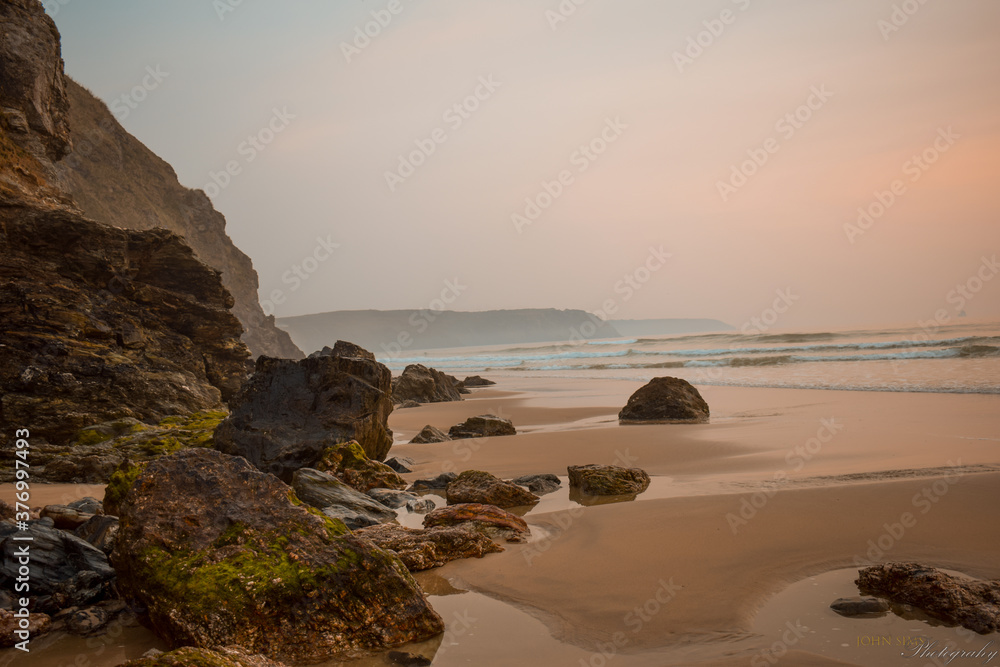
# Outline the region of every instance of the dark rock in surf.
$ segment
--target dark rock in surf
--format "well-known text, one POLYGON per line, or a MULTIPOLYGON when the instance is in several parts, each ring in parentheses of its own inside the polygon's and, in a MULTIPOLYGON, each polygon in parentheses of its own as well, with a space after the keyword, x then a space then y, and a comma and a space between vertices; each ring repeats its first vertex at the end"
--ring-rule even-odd
POLYGON ((462 400, 459 390, 456 385, 457 380, 436 369, 426 367, 420 364, 413 364, 406 367, 401 375, 392 381, 392 394, 394 403, 402 403, 406 401, 415 401, 419 403, 429 403, 458 401, 462 400))
POLYGON ((708 421, 710 414, 709 407, 695 387, 685 380, 671 377, 659 377, 652 380, 633 394, 629 399, 627 405, 619 412, 619 421, 623 424, 662 423, 702 423, 708 421))

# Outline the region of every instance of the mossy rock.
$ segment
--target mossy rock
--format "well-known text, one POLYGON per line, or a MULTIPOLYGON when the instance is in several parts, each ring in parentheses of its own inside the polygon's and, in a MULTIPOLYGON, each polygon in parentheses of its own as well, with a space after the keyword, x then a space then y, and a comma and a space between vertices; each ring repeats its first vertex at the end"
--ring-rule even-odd
POLYGON ((405 489, 407 485, 404 479, 387 465, 370 459, 357 441, 351 441, 334 445, 325 449, 314 468, 333 475, 348 485, 363 493, 375 488, 384 488, 398 490, 405 489))
POLYGON ((121 667, 284 667, 283 663, 276 662, 260 655, 252 655, 240 647, 215 647, 214 649, 185 647, 151 657, 144 657, 124 663, 121 667))
POLYGON ((317 662, 426 639, 443 631, 443 625, 400 560, 391 553, 353 536, 342 523, 295 504, 296 496, 282 481, 251 466, 245 459, 206 449, 187 449, 145 464, 137 474, 133 467, 116 472, 115 493, 125 495, 120 502, 120 533, 112 558, 122 596, 147 611, 147 620, 154 632, 174 646, 238 645, 273 659, 299 663, 317 662))

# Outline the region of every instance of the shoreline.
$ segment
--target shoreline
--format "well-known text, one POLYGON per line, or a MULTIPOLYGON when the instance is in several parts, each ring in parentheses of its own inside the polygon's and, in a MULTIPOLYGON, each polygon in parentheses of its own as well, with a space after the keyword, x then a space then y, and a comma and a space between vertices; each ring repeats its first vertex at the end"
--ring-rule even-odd
MULTIPOLYGON (((1000 536, 988 528, 1000 522, 1000 395, 821 391, 699 386, 713 413, 708 424, 617 425, 617 412, 639 383, 496 377, 500 385, 475 390, 462 401, 395 410, 388 421, 397 439, 389 456, 410 456, 416 462, 407 482, 452 470, 483 469, 505 478, 532 473, 554 473, 563 478, 563 489, 544 497, 525 517, 533 532, 528 544, 505 544, 506 552, 479 559, 455 561, 417 578, 442 582, 470 592, 436 599, 451 612, 460 609, 531 632, 533 659, 549 664, 598 664, 611 653, 617 664, 633 666, 676 664, 724 667, 749 664, 782 635, 755 627, 757 616, 784 592, 810 579, 869 560, 913 560, 979 577, 1000 578, 1000 536), (583 507, 569 500, 565 466, 615 462, 648 470, 654 482, 636 501, 583 507), (445 429, 467 417, 490 412, 514 420, 518 436, 417 445, 405 443, 427 423, 445 429), (917 520, 901 537, 885 536, 907 511, 917 520), (657 610, 646 619, 634 612, 652 599, 657 610)), ((472 657, 498 664, 492 651, 509 649, 508 643, 480 628, 437 657, 434 665, 461 664, 472 657)), ((804 642, 786 647, 783 662, 797 665, 912 664, 851 654, 821 655, 804 642)), ((38 485, 33 485, 32 506, 102 493, 97 485, 38 485)), ((40 665, 58 665, 65 659, 57 645, 40 665)), ((819 613, 833 614, 827 599, 814 600, 819 613)), ((388 664, 382 655, 355 666, 388 664)), ((12 496, 11 485, 2 485, 0 497, 12 496)))

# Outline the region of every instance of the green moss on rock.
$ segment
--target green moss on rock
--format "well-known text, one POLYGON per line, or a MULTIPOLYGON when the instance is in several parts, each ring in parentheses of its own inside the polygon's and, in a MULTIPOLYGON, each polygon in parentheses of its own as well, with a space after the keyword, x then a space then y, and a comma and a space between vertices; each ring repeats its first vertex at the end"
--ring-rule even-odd
POLYGON ((106 488, 103 503, 105 513, 111 515, 117 515, 122 502, 145 467, 145 463, 135 463, 126 460, 113 472, 106 488))

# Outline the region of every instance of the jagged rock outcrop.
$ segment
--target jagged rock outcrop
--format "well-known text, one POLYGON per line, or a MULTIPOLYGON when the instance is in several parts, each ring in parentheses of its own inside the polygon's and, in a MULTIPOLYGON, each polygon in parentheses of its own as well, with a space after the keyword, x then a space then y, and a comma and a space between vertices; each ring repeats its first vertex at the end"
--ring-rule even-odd
POLYGON ((884 563, 859 570, 859 577, 855 582, 863 595, 873 595, 898 603, 910 605, 949 625, 960 626, 981 634, 991 633, 1000 630, 1000 580, 987 581, 962 579, 917 563, 884 563))
POLYGON ((398 404, 411 400, 420 403, 428 403, 458 401, 463 400, 455 378, 435 369, 426 367, 420 364, 411 364, 406 367, 401 375, 392 381, 394 402, 398 404))
POLYGON ((239 338, 243 328, 229 310, 233 301, 214 270, 197 260, 181 238, 165 230, 131 231, 102 225, 65 210, 45 210, 24 206, 0 206, 0 329, 5 343, 0 348, 0 419, 4 439, 13 433, 11 425, 28 426, 35 441, 65 446, 81 428, 101 422, 129 418, 152 423, 171 415, 221 407, 246 378, 249 352, 239 338))
POLYGON ((619 414, 619 421, 623 424, 662 423, 702 423, 708 421, 710 414, 709 407, 696 388, 685 380, 671 377, 659 377, 653 379, 634 393, 619 414))
POLYGON ((181 185, 173 168, 126 131, 104 103, 71 79, 67 79, 65 91, 69 104, 68 118, 69 132, 74 150, 55 167, 60 184, 87 216, 105 223, 129 229, 145 230, 161 227, 182 235, 200 260, 221 272, 222 282, 234 297, 233 312, 244 326, 243 339, 255 357, 261 355, 297 359, 304 356, 288 334, 275 326, 274 317, 264 314, 258 299, 258 276, 249 257, 235 246, 226 231, 226 219, 214 207, 203 191, 189 189, 181 185))
POLYGON ((274 474, 287 481, 297 469, 313 466, 330 446, 342 442, 357 441, 370 459, 383 461, 392 444, 392 433, 386 425, 393 406, 390 391, 391 374, 387 367, 377 362, 372 354, 352 344, 340 341, 330 353, 296 361, 263 357, 258 358, 255 372, 237 396, 230 401, 231 414, 215 431, 215 447, 226 453, 245 457, 260 469, 274 474))
POLYGON ((155 460, 114 482, 121 531, 111 558, 123 596, 148 612, 144 621, 171 646, 211 647, 232 644, 273 659, 296 663, 316 662, 429 638, 442 632, 445 626, 398 558, 350 534, 343 524, 307 510, 287 485, 250 465, 246 460, 205 449, 189 449, 155 460))

